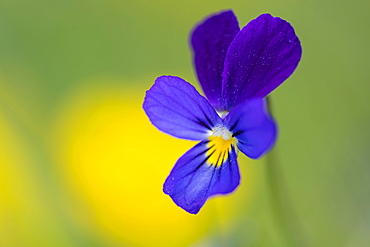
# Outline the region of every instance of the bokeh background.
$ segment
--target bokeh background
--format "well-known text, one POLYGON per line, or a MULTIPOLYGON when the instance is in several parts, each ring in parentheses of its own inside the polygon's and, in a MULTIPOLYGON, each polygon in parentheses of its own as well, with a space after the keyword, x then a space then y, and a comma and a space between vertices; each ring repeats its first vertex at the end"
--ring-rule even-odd
POLYGON ((370 241, 370 183, 369 146, 370 141, 369 24, 369 1, 299 0, 264 1, 250 0, 214 1, 126 0, 0 0, 0 247, 59 246, 197 246, 331 246, 366 247, 370 241), (162 191, 162 184, 176 160, 195 143, 173 138, 158 131, 150 124, 141 107, 145 92, 159 75, 178 75, 197 86, 188 43, 189 33, 193 26, 207 15, 229 8, 234 10, 241 26, 265 11, 292 22, 303 47, 303 58, 296 72, 271 95, 272 109, 280 130, 279 140, 272 153, 260 160, 253 161, 241 155, 239 159, 243 182, 234 194, 210 199, 198 215, 191 215, 178 208, 162 191))

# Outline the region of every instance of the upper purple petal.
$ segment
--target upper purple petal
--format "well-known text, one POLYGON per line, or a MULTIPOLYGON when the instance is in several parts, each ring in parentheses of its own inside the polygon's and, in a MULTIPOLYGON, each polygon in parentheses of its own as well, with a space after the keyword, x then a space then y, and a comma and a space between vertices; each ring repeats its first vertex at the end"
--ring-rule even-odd
POLYGON ((154 85, 147 91, 143 106, 145 111, 153 125, 157 127, 160 130, 176 137, 192 140, 201 140, 207 138, 213 127, 221 122, 220 118, 213 108, 205 98, 199 94, 195 88, 187 82, 178 77, 170 76, 162 76, 157 78, 154 85))
POLYGON ((205 94, 211 103, 216 109, 220 110, 220 103, 222 87, 222 74, 224 67, 224 63, 227 50, 230 44, 240 29, 236 18, 232 11, 226 11, 210 17, 196 27, 192 33, 191 40, 194 53, 194 62, 199 81, 205 94))
POLYGON ((236 139, 239 150, 249 157, 255 159, 260 157, 270 149, 275 144, 277 133, 277 128, 275 122, 269 114, 264 100, 260 99, 252 99, 244 102, 235 107, 225 118, 224 123, 236 139))
POLYGON ((278 17, 273 17, 269 14, 263 14, 251 21, 240 31, 231 44, 227 52, 223 74, 223 91, 222 93, 224 110, 231 110, 233 107, 247 99, 265 97, 291 75, 296 68, 301 57, 302 52, 300 42, 294 31, 293 27, 286 21, 278 17))
POLYGON ((202 141, 187 152, 178 160, 164 184, 163 191, 170 196, 177 205, 190 213, 194 214, 198 213, 201 208, 207 200, 209 196, 216 194, 224 194, 232 192, 239 184, 240 177, 237 165, 235 149, 232 148, 226 160, 219 166, 215 166, 208 163, 207 152, 210 148, 207 141, 202 141))

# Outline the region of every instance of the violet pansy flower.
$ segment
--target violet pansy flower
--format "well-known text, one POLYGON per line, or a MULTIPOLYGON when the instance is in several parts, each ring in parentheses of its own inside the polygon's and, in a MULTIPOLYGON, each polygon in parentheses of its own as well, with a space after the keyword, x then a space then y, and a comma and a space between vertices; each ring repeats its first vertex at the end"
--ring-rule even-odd
POLYGON ((275 143, 277 132, 276 124, 268 112, 264 98, 292 74, 301 58, 301 44, 291 25, 286 21, 268 14, 263 14, 251 21, 240 30, 235 16, 232 11, 226 11, 210 17, 196 27, 191 36, 191 42, 194 53, 194 62, 200 84, 207 98, 199 94, 194 87, 181 78, 173 76, 162 76, 156 79, 155 84, 147 92, 143 107, 151 122, 160 130, 175 137, 191 140, 201 141, 187 152, 178 160, 164 184, 164 192, 170 196, 177 205, 190 213, 196 214, 210 196, 218 194, 227 194, 235 190, 241 180, 237 160, 238 150, 253 159, 257 159, 267 152, 275 143))

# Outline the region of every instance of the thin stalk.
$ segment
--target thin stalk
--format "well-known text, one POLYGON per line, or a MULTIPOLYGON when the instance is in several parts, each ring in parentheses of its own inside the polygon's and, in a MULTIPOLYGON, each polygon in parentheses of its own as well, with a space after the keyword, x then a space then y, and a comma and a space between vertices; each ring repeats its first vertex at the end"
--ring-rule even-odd
MULTIPOLYGON (((280 160, 278 156, 278 151, 276 147, 266 156, 266 170, 267 184, 270 197, 271 207, 272 212, 275 217, 276 223, 282 237, 283 237, 285 244, 284 246, 298 247, 306 247, 311 246, 304 235, 294 209, 291 203, 287 186, 286 187, 284 176, 281 170, 281 165, 280 160)), ((271 98, 268 98, 267 101, 269 111, 271 112, 271 98)))

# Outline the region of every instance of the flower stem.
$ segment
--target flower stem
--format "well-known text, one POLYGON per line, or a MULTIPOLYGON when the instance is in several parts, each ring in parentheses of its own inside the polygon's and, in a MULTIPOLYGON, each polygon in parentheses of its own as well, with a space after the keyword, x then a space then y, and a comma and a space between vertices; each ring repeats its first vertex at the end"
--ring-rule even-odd
MULTIPOLYGON (((284 246, 288 246, 295 247, 299 246, 302 247, 306 247, 311 246, 304 235, 293 207, 290 200, 288 190, 286 186, 283 174, 281 170, 281 164, 279 161, 277 148, 275 147, 266 157, 266 172, 268 187, 269 194, 271 203, 271 209, 273 214, 280 233, 284 240, 284 246)), ((267 101, 269 110, 271 113, 271 97, 267 101)))

